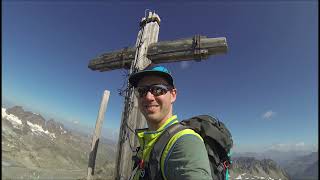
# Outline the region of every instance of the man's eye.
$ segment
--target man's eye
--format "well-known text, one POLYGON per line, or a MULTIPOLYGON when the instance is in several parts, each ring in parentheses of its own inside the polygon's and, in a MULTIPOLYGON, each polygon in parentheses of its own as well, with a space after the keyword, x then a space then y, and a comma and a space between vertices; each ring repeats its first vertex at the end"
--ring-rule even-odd
POLYGON ((156 91, 157 95, 158 94, 162 93, 162 89, 161 88, 157 88, 156 91))
POLYGON ((165 89, 161 88, 155 88, 154 91, 157 95, 161 95, 165 93, 165 89))
POLYGON ((143 88, 139 88, 138 91, 140 94, 144 94, 146 90, 143 88))

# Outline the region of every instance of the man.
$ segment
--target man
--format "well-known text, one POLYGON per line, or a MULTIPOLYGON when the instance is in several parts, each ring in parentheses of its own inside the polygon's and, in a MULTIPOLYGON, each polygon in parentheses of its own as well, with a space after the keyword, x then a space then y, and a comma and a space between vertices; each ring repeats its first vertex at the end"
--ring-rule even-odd
MULTIPOLYGON (((140 145, 140 149, 138 152, 138 156, 141 160, 139 164, 134 171, 133 174, 134 179, 148 179, 148 174, 145 165, 147 166, 151 149, 158 138, 165 129, 171 125, 178 122, 177 116, 173 114, 173 104, 177 97, 177 91, 174 85, 173 79, 169 71, 164 66, 155 66, 131 75, 129 79, 130 84, 135 88, 135 93, 138 99, 139 109, 145 117, 148 125, 148 129, 143 129, 137 130, 140 145)), ((174 135, 169 141, 161 157, 160 164, 162 176, 162 179, 172 180, 187 179, 212 179, 208 156, 206 150, 203 140, 199 134, 190 129, 185 129, 174 135)))

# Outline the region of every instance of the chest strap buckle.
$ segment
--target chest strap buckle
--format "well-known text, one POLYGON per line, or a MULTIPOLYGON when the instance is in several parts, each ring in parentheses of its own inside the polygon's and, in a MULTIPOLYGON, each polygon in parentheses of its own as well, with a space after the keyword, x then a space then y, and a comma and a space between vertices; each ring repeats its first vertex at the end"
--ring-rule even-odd
POLYGON ((144 168, 144 160, 142 158, 139 162, 139 168, 142 169, 144 168))

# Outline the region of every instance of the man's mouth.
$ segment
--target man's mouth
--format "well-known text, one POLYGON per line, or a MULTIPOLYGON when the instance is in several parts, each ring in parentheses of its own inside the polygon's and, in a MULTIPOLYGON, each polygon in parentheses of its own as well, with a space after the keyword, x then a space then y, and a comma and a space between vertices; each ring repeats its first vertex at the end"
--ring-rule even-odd
POLYGON ((158 105, 145 105, 145 109, 148 111, 155 111, 156 108, 160 106, 158 105))

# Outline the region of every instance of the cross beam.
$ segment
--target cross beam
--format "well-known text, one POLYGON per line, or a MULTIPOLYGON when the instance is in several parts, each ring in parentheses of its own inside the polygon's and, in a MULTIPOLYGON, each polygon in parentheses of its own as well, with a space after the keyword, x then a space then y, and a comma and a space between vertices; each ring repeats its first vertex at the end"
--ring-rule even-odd
MULTIPOLYGON (((207 59, 210 55, 223 54, 227 52, 227 43, 225 37, 215 38, 208 38, 204 36, 197 35, 192 38, 182 39, 178 40, 157 42, 159 30, 160 18, 156 13, 149 12, 147 17, 142 18, 140 25, 140 30, 138 33, 137 39, 135 47, 121 49, 113 52, 105 53, 90 61, 88 67, 93 70, 102 72, 124 68, 125 69, 129 69, 129 75, 145 68, 151 63, 156 64, 192 60, 200 61, 203 59, 207 59)), ((125 104, 121 120, 121 124, 119 133, 118 150, 116 160, 115 179, 118 180, 129 179, 131 172, 133 163, 132 156, 134 152, 132 147, 138 147, 138 142, 133 131, 139 128, 144 128, 146 125, 146 121, 144 117, 141 113, 138 108, 137 98, 134 96, 133 89, 127 81, 127 89, 125 97, 125 104)))
MULTIPOLYGON (((148 50, 146 55, 149 60, 154 64, 183 61, 196 59, 197 60, 207 59, 210 55, 223 54, 227 52, 227 43, 225 37, 215 38, 208 38, 204 36, 197 35, 192 38, 188 38, 179 40, 171 41, 165 41, 153 43, 149 45, 148 50)), ((101 71, 99 72, 114 70, 123 68, 125 69, 129 69, 133 60, 135 59, 136 47, 131 47, 129 48, 124 48, 120 50, 108 53, 105 53, 90 61, 88 67, 92 70, 101 71)))

